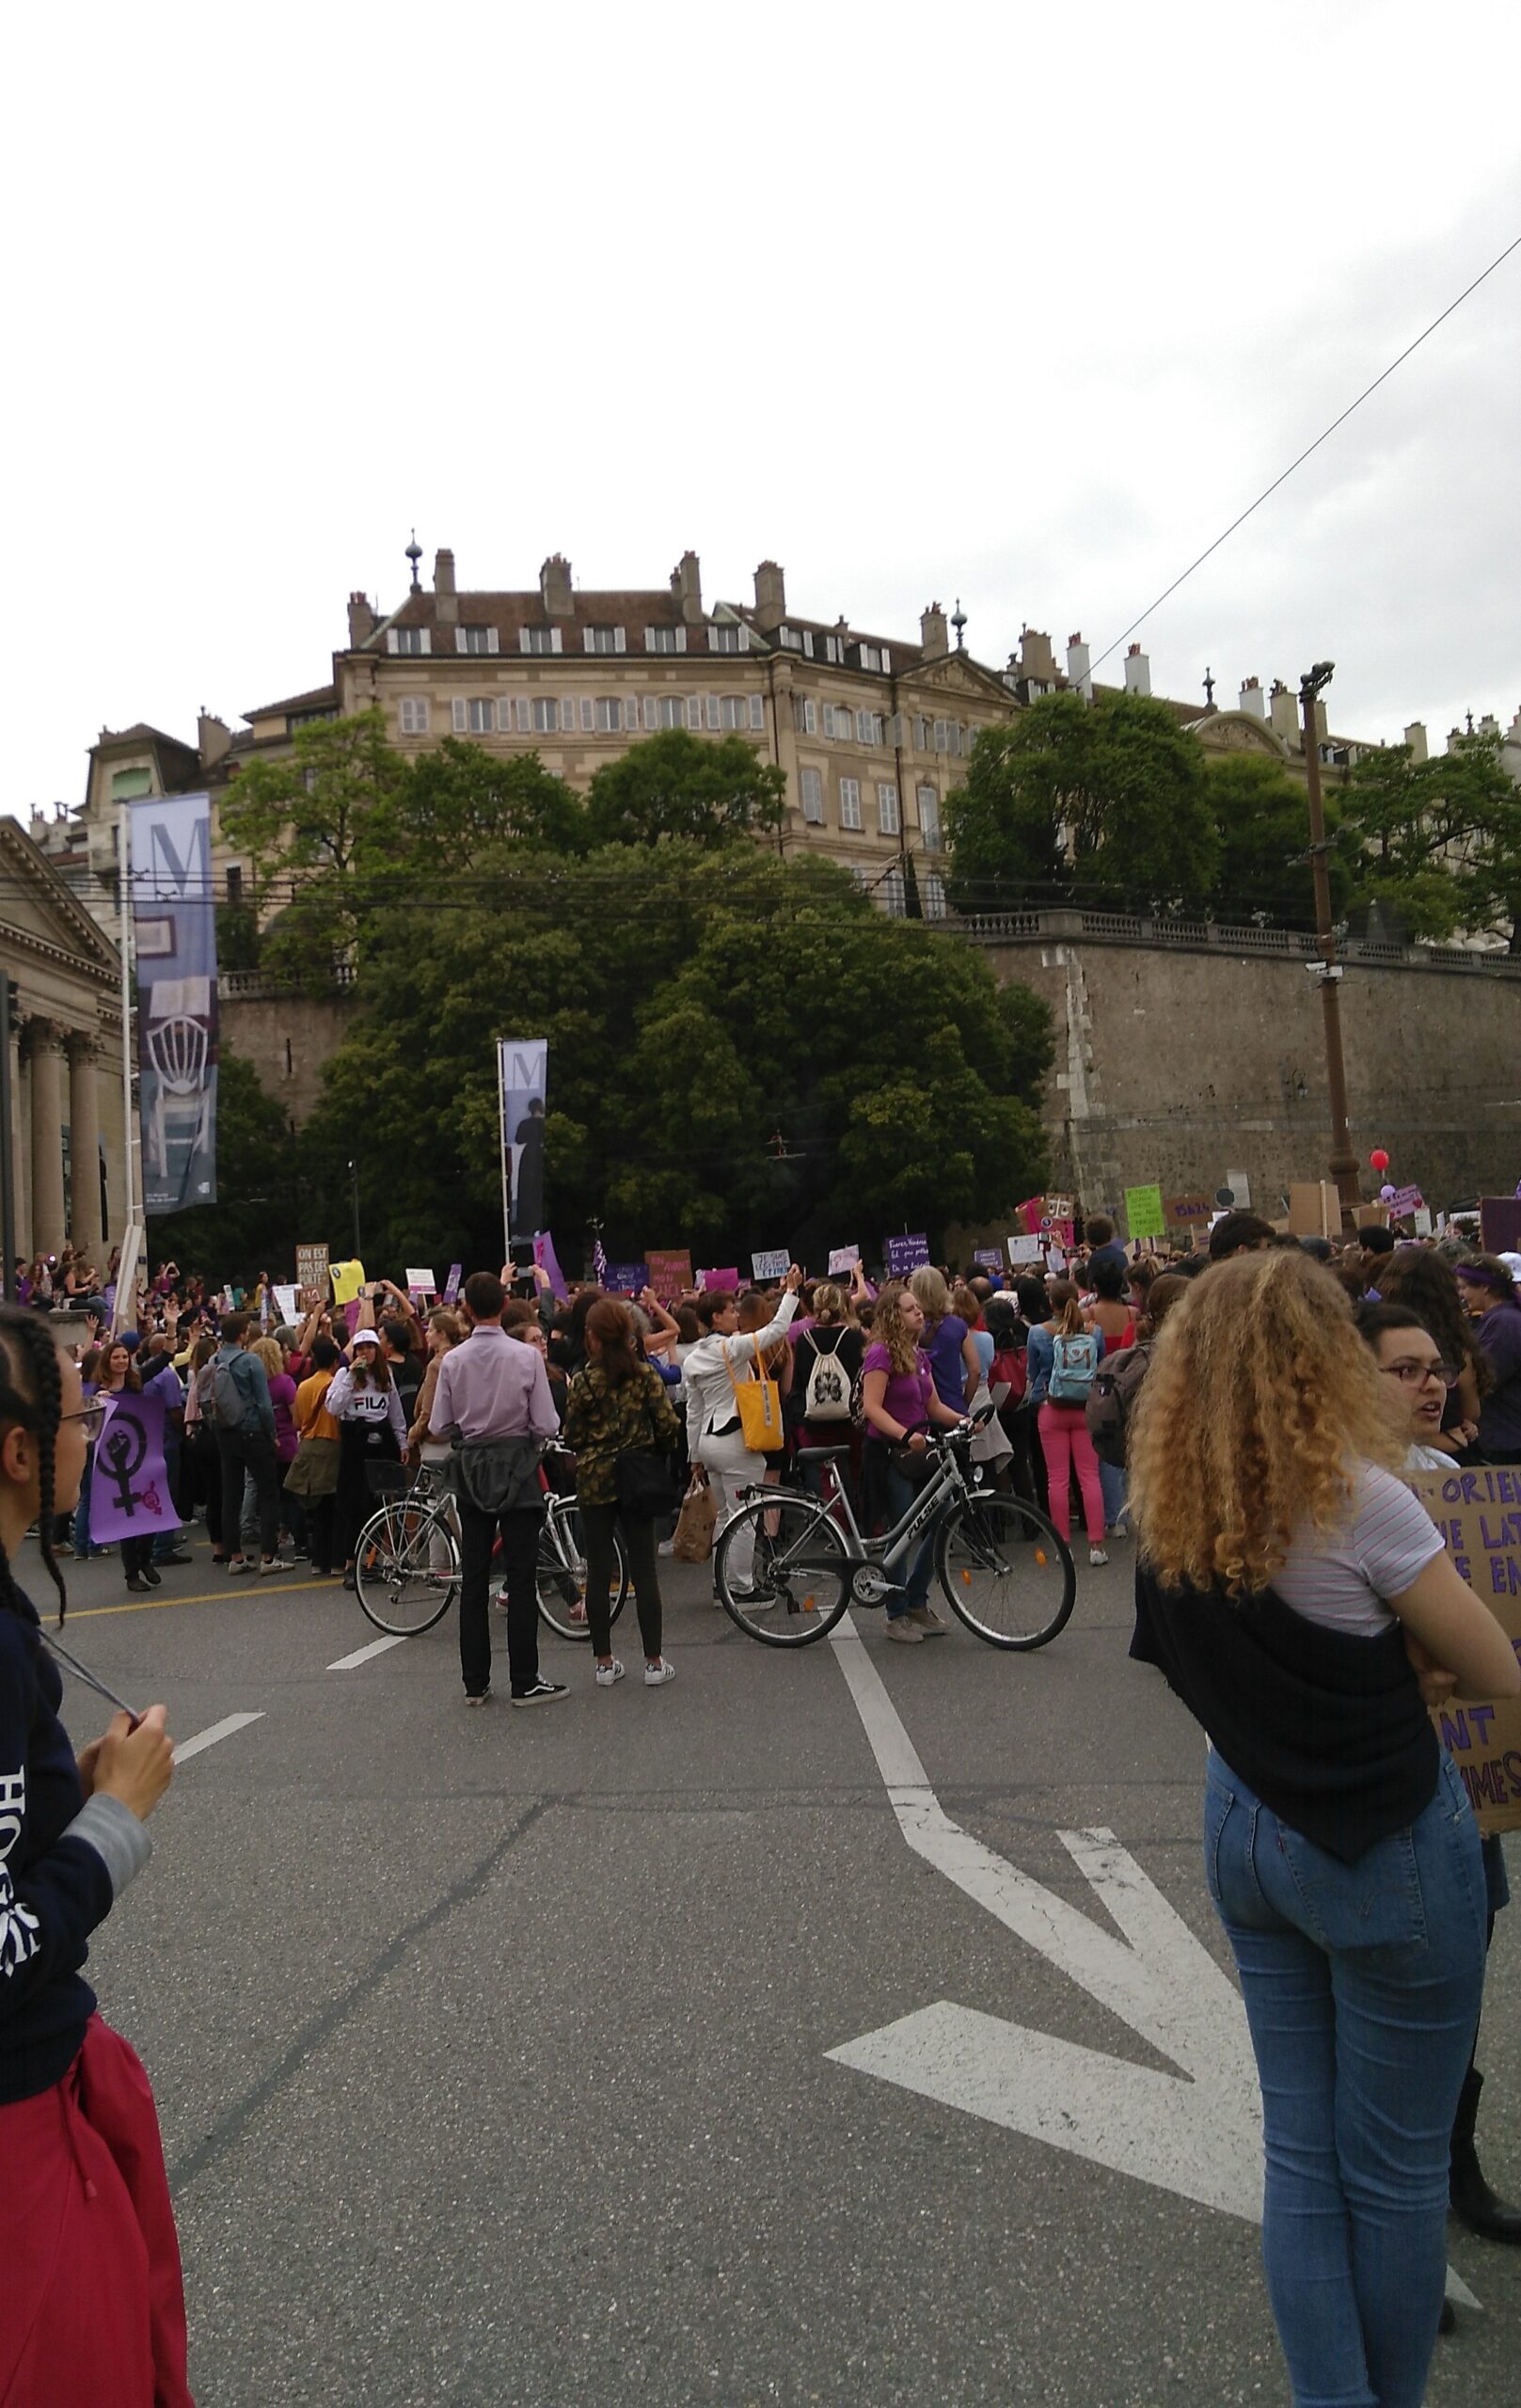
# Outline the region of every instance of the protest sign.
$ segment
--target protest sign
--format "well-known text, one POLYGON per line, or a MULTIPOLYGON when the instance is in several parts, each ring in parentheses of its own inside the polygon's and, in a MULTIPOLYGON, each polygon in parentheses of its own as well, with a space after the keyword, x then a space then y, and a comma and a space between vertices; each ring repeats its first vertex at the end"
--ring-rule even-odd
POLYGON ((689 1248, 647 1253, 645 1259, 649 1284, 662 1304, 693 1286, 691 1256, 689 1248))
POLYGON ((1164 1203, 1165 1223, 1170 1228, 1188 1228, 1208 1225, 1214 1209, 1210 1197, 1202 1193, 1187 1192, 1165 1197, 1164 1203))
POLYGON ((605 1267, 603 1285, 609 1293, 638 1296, 650 1280, 645 1261, 622 1263, 609 1262, 605 1267))
MULTIPOLYGON (((1450 1471, 1421 1471, 1408 1475, 1408 1483, 1442 1531, 1454 1570, 1497 1618, 1521 1656, 1521 1467, 1493 1465, 1466 1469, 1455 1466, 1450 1471)), ((1493 1833, 1521 1829, 1521 1698, 1491 1703, 1455 1698, 1432 1713, 1440 1741, 1453 1756, 1482 1831, 1493 1833)))
POLYGON ((752 1253, 753 1275, 758 1281, 784 1278, 789 1267, 790 1258, 785 1248, 752 1253))
POLYGON ((1125 1212, 1131 1240, 1159 1238, 1165 1234, 1165 1221, 1162 1190, 1159 1182, 1127 1189, 1125 1193, 1125 1212))
POLYGON ((1481 1240, 1483 1250, 1495 1254, 1521 1249, 1521 1197, 1512 1196, 1503 1198, 1482 1197, 1480 1203, 1481 1240))
POLYGON ((699 1269, 696 1275, 696 1285, 705 1291, 737 1291, 739 1286, 739 1274, 737 1266, 699 1269))
POLYGON ((906 1278, 915 1269, 928 1262, 929 1255, 927 1235, 921 1233, 886 1238, 885 1243, 885 1260, 889 1277, 906 1278))
POLYGON ((1418 1185, 1409 1185, 1396 1191, 1387 1200, 1391 1219, 1406 1217, 1414 1213, 1424 1202, 1422 1192, 1418 1185))
POLYGON ((158 1395, 122 1391, 110 1399, 105 1422, 97 1444, 89 1476, 89 1523, 91 1543, 102 1545, 179 1529, 182 1524, 170 1493, 164 1449, 165 1402, 158 1395))
POLYGON ((366 1274, 362 1261, 356 1259, 349 1261, 332 1264, 330 1268, 334 1305, 342 1307, 354 1302, 359 1295, 366 1282, 366 1274))
POLYGON ((1024 1201, 1016 1208, 1016 1217, 1024 1232, 1031 1235, 1037 1234, 1046 1211, 1046 1200, 1043 1196, 1037 1196, 1024 1201))
POLYGON ((275 1285, 273 1291, 280 1323, 290 1325, 298 1323, 302 1317, 298 1307, 298 1290, 295 1285, 275 1285))
POLYGON ((463 1265, 459 1261, 451 1265, 443 1294, 442 1301, 445 1307, 453 1307, 458 1297, 462 1280, 463 1265))
POLYGON ((296 1246, 296 1284, 303 1290, 313 1289, 318 1291, 322 1301, 325 1304, 329 1274, 329 1249, 326 1244, 296 1246))
POLYGON ((860 1247, 853 1244, 832 1249, 828 1260, 828 1271, 830 1275, 848 1274, 861 1261, 860 1247))
POLYGON ((1339 1190, 1333 1181, 1315 1181, 1291 1182, 1289 1186, 1288 1232, 1297 1237, 1313 1236, 1331 1238, 1339 1234, 1341 1223, 1341 1207, 1339 1190))
POLYGON ((431 1268, 418 1267, 406 1267, 406 1277, 408 1294, 415 1300, 422 1301, 435 1292, 435 1277, 431 1268))
POLYGON ((1075 1244, 1075 1221, 1069 1217, 1048 1216, 1041 1221, 1040 1234, 1049 1253, 1053 1244, 1069 1250, 1075 1244))
POLYGON ((563 1300, 568 1297, 568 1288, 560 1267, 551 1236, 547 1232, 539 1232, 533 1238, 533 1260, 535 1267, 544 1270, 548 1275, 550 1291, 559 1299, 563 1300))
POLYGON ((1042 1257, 1042 1244, 1038 1232, 1033 1234, 1011 1235, 1007 1241, 1008 1259, 1011 1266, 1038 1264, 1042 1257))
POLYGON ((1042 1218, 1049 1221, 1074 1221, 1076 1217, 1076 1201, 1070 1195, 1049 1195, 1045 1197, 1042 1218))
POLYGON ((998 1247, 974 1249, 973 1260, 976 1266, 994 1271, 1003 1269, 1003 1259, 998 1247))

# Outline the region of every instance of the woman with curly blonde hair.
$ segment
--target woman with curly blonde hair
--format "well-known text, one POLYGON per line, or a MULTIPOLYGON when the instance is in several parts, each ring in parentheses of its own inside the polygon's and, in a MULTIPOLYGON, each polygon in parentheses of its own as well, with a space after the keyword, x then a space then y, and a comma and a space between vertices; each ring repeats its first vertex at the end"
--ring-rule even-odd
MULTIPOLYGON (((963 1418, 937 1393, 928 1357, 922 1350, 927 1316, 910 1287, 887 1286, 878 1299, 862 1373, 862 1407, 865 1424, 865 1459, 885 1489, 888 1511, 895 1518, 909 1510, 929 1465, 927 1451, 930 1424, 959 1428, 963 1418)), ((932 1523, 918 1545, 899 1591, 886 1605, 886 1636, 901 1643, 920 1643, 927 1636, 941 1635, 947 1626, 928 1602, 935 1529, 932 1523)), ((879 1483, 868 1480, 869 1494, 879 1483)))
POLYGON ((1261 2084, 1266 2160, 1263 2249, 1270 2296, 1298 2408, 1418 2408, 1444 2296, 1450 2135, 1479 2011, 1484 1959, 1485 1890, 1477 1829, 1452 1760, 1439 1750, 1422 1693, 1498 1697, 1521 1692, 1521 1667, 1498 1624, 1449 1562, 1440 1532, 1397 1476, 1408 1442, 1337 1282, 1303 1254, 1277 1248, 1212 1266, 1169 1311, 1135 1410, 1130 1468, 1140 1554, 1134 1654, 1158 1665, 1211 1739, 1203 1823, 1207 1884, 1237 1960, 1261 2084))

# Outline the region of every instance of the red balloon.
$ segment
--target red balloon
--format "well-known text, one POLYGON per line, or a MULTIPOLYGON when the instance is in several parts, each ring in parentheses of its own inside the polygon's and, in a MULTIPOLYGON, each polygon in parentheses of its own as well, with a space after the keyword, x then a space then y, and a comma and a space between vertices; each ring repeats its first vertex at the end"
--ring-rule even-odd
POLYGON ((1375 1148, 1369 1156, 1370 1166, 1376 1171, 1381 1173, 1388 1168, 1390 1157, 1386 1150, 1381 1148, 1375 1148))

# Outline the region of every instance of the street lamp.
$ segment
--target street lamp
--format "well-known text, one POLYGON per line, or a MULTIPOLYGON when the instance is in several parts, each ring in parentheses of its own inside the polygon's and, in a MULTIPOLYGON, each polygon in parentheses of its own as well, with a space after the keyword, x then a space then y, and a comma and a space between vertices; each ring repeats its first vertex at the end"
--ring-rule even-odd
POLYGON ((1307 965, 1321 986, 1332 1145, 1328 1166, 1339 1192, 1343 1228, 1354 1228, 1359 1197, 1356 1157, 1351 1147, 1339 1014, 1339 988, 1345 972, 1337 959, 1331 906, 1316 707, 1318 698, 1334 675, 1334 662, 1320 661, 1301 679, 1300 695, 1311 836, 1310 857, 1320 961, 1307 965))

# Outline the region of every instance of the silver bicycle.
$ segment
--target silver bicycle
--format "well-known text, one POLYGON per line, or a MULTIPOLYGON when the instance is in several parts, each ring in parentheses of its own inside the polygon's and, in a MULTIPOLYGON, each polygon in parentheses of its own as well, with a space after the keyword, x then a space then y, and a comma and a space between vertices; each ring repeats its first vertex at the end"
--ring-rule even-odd
POLYGON ((737 1626, 765 1646, 796 1648, 823 1639, 851 1604, 875 1608, 902 1593, 909 1561, 932 1526, 938 1583, 956 1616, 975 1637, 1003 1649, 1030 1652, 1058 1636, 1072 1612, 1077 1579, 1070 1549, 1043 1513, 1025 1500, 975 1486, 969 1441, 996 1409, 991 1402, 960 1430, 943 1432, 930 1440, 928 1481, 908 1509, 881 1536, 863 1538, 837 1467, 849 1447, 808 1450, 803 1460, 823 1471, 823 1493, 817 1497, 788 1488, 755 1490, 718 1537, 714 1560, 718 1596, 737 1626), (732 1574, 737 1549, 748 1549, 754 1568, 743 1585, 732 1574))
MULTIPOLYGON (((422 1465, 413 1474, 398 1464, 373 1466, 370 1476, 383 1500, 361 1529, 356 1544, 356 1589, 362 1610, 375 1627, 389 1636, 411 1637, 436 1626, 458 1597, 460 1583, 459 1525, 452 1494, 436 1466, 422 1465)), ((574 1496, 547 1495, 535 1570, 539 1618, 558 1636, 577 1642, 590 1640, 585 1606, 586 1566, 579 1509, 574 1496)), ((616 1623, 626 1600, 629 1575, 621 1539, 616 1536, 610 1620, 616 1623)))

